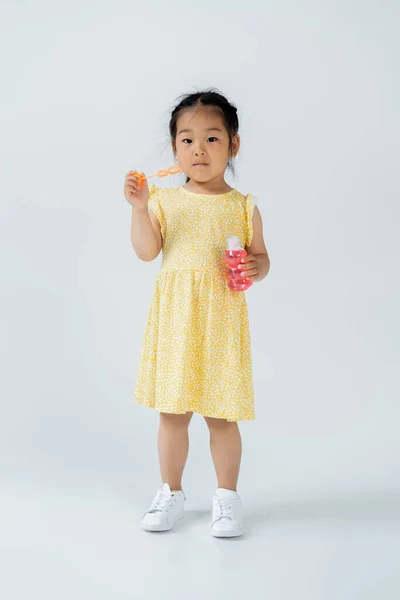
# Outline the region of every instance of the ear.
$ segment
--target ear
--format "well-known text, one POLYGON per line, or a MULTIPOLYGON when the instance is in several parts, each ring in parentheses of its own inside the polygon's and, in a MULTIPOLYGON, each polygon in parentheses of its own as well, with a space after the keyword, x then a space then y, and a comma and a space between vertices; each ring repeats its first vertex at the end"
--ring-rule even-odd
POLYGON ((231 157, 233 158, 237 156, 240 146, 240 137, 237 133, 232 140, 231 149, 231 157))

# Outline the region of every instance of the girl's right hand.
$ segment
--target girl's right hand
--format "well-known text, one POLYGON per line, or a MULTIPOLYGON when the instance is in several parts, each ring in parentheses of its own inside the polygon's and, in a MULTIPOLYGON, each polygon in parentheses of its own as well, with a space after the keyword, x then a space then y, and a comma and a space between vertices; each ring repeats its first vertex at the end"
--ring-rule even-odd
MULTIPOLYGON (((139 187, 139 179, 135 174, 134 176, 135 171, 131 171, 127 173, 125 178, 124 195, 127 201, 134 207, 139 209, 143 209, 147 208, 149 199, 149 189, 147 179, 144 179, 144 183, 142 187, 139 187)), ((144 173, 140 173, 140 174, 144 175, 144 173)))

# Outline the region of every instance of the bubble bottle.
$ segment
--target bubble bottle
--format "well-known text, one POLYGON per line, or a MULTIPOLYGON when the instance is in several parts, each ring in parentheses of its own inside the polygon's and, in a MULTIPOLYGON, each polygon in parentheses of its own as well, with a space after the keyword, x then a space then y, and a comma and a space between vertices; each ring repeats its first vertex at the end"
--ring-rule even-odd
POLYGON ((227 267, 226 273, 228 281, 228 287, 233 291, 246 291, 253 283, 252 281, 244 277, 243 276, 243 271, 237 268, 243 257, 247 255, 246 251, 243 247, 239 238, 235 236, 232 236, 227 239, 227 249, 225 252, 227 267))

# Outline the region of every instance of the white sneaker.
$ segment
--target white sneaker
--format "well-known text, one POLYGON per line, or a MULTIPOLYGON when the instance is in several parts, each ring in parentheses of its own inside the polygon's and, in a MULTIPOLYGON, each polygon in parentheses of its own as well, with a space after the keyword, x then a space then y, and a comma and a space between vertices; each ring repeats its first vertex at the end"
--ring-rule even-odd
POLYGON ((186 498, 183 491, 172 493, 168 483, 164 483, 163 487, 158 490, 149 510, 144 515, 141 522, 141 527, 148 531, 164 531, 172 529, 174 523, 184 517, 184 505, 186 498))
POLYGON ((211 530, 211 534, 216 537, 234 537, 242 535, 244 532, 242 503, 239 494, 235 491, 222 488, 218 488, 213 496, 212 521, 211 530))

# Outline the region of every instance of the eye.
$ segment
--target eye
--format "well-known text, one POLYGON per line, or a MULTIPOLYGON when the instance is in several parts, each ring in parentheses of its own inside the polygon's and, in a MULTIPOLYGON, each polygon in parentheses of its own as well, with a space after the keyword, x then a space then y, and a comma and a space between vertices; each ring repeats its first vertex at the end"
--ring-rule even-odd
POLYGON ((210 138, 209 136, 208 141, 217 141, 217 138, 213 136, 211 137, 210 138))
POLYGON ((187 143, 186 142, 190 143, 193 141, 188 138, 186 138, 182 140, 183 143, 187 143))

